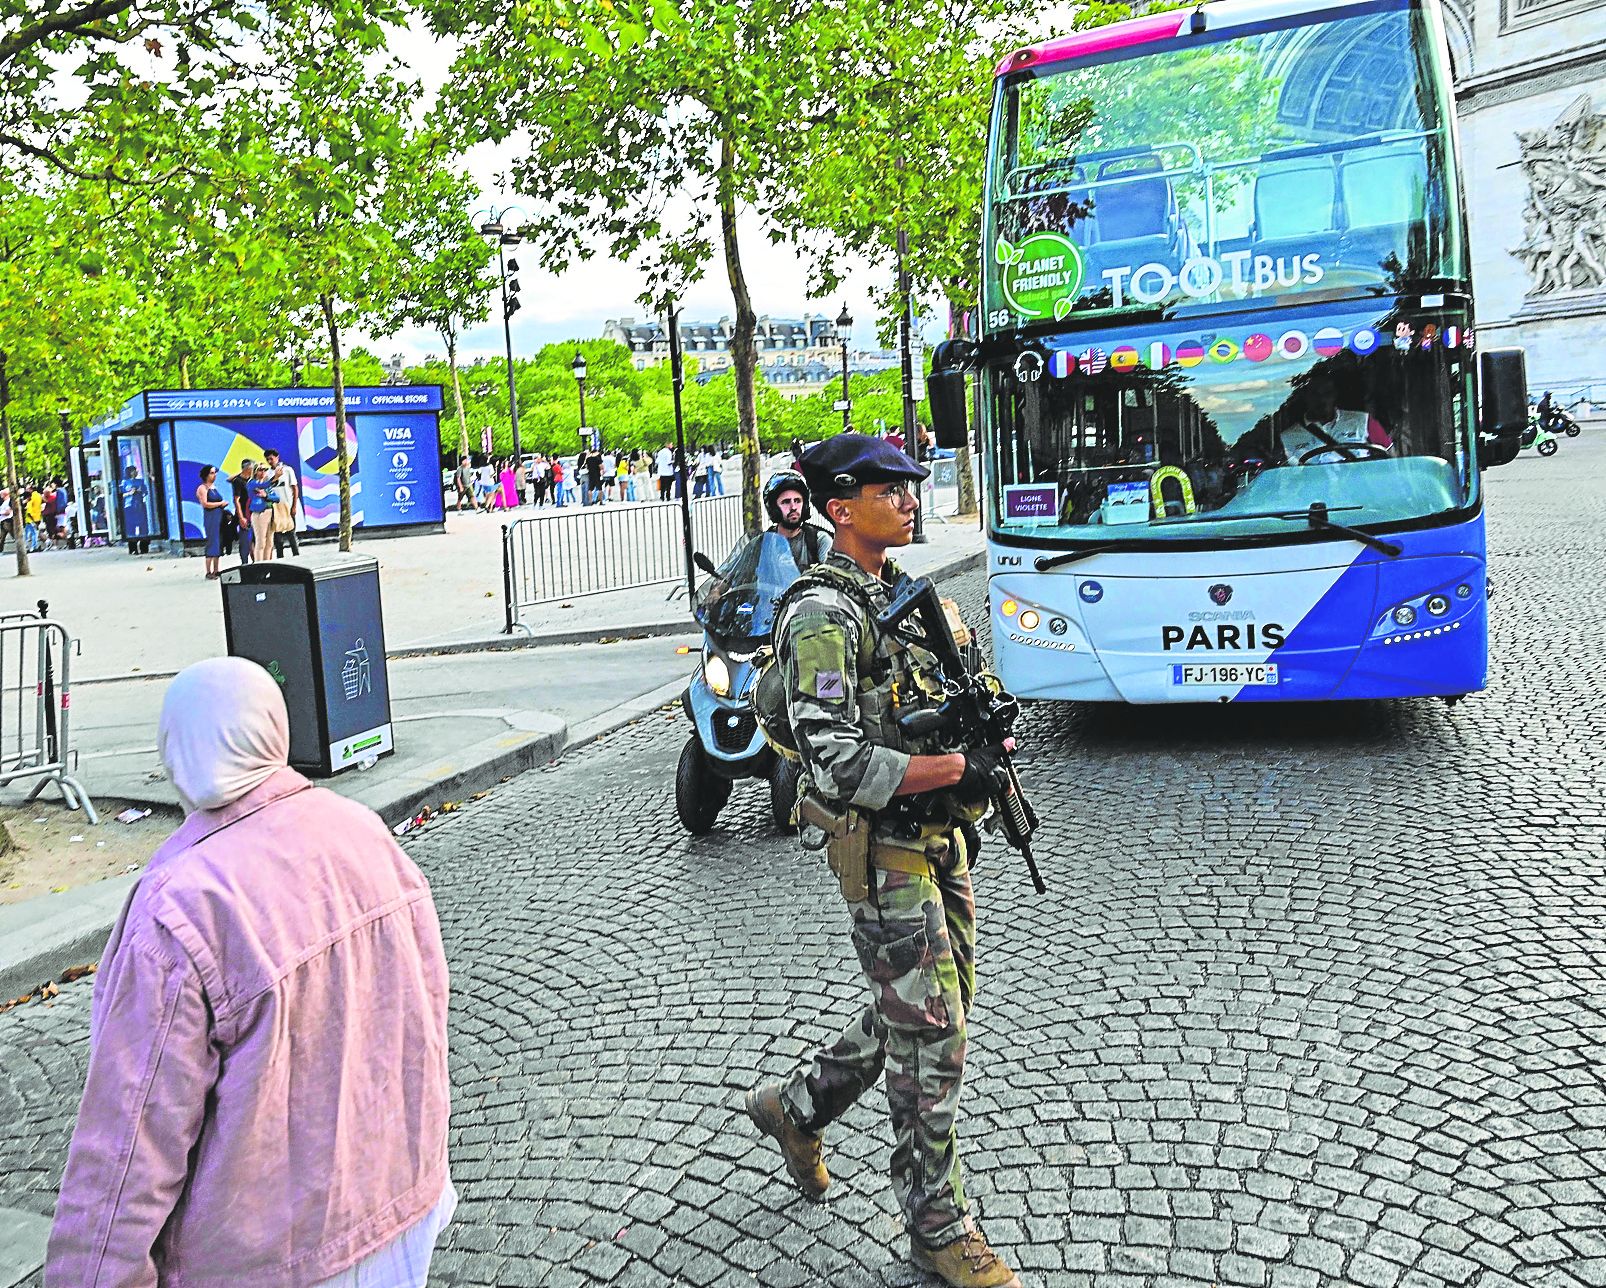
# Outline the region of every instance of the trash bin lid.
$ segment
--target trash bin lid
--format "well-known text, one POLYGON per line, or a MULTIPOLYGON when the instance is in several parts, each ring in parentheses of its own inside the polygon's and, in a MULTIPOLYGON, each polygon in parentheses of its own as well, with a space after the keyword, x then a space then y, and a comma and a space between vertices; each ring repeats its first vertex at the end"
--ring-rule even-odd
POLYGON ((315 556, 315 560, 299 559, 278 559, 248 564, 238 570, 240 581, 245 584, 286 583, 304 585, 325 580, 356 575, 377 574, 378 560, 375 556, 353 553, 315 556))

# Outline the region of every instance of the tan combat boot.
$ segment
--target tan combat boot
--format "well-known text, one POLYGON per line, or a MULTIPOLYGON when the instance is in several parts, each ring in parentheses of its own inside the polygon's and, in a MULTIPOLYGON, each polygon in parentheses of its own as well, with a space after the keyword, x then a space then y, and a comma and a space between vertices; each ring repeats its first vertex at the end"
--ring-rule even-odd
POLYGON ((831 1181, 822 1160, 822 1137, 805 1134, 795 1126, 787 1116, 781 1104, 779 1084, 770 1084, 748 1092, 745 1098, 745 1111, 762 1133, 775 1139, 781 1150, 786 1169, 804 1196, 813 1201, 820 1200, 831 1181))
POLYGON ((997 1254, 978 1230, 972 1228, 959 1239, 937 1249, 927 1249, 917 1240, 911 1240, 912 1259, 916 1265, 934 1274, 954 1288, 1022 1288, 1020 1277, 997 1254))

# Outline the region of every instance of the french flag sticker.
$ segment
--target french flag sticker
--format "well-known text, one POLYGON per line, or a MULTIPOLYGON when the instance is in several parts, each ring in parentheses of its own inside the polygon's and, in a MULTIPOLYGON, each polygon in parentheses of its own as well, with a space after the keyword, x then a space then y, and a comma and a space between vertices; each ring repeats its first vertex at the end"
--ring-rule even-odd
POLYGON ((1049 361, 1049 372, 1052 378, 1064 379, 1069 376, 1076 368, 1075 358, 1067 349, 1053 352, 1049 361))

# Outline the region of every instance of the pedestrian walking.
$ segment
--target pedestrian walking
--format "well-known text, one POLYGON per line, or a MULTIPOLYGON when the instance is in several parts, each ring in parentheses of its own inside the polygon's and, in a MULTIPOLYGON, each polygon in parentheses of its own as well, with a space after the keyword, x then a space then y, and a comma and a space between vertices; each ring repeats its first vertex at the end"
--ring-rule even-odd
MULTIPOLYGON (((37 486, 29 485, 26 492, 26 500, 24 504, 24 539, 26 548, 31 554, 42 548, 41 526, 43 521, 44 504, 43 497, 37 486)), ((134 542, 130 541, 130 554, 135 553, 134 542)))
POLYGON ((493 464, 489 460, 476 471, 476 488, 477 508, 484 511, 489 511, 493 492, 496 486, 493 464))
POLYGON ((712 464, 710 479, 711 485, 711 494, 717 496, 725 495, 725 484, 723 475, 724 463, 722 447, 716 443, 711 446, 712 464))
POLYGON ((0 488, 0 554, 3 554, 7 540, 15 534, 15 518, 9 490, 5 488, 0 488))
POLYGON ((58 1199, 44 1271, 45 1288, 222 1284, 246 1288, 423 1288, 436 1239, 457 1203, 448 1170, 447 967, 428 883, 371 810, 310 783, 287 765, 289 723, 279 687, 263 668, 242 658, 204 660, 182 671, 165 693, 157 748, 188 817, 153 857, 130 893, 99 965, 92 1002, 88 1074, 58 1199))
POLYGON ((196 501, 201 506, 205 541, 204 562, 205 579, 218 579, 220 575, 220 561, 223 550, 222 526, 228 505, 216 484, 218 468, 209 464, 202 467, 199 483, 195 492, 196 501))
POLYGON ((759 1129, 778 1143, 788 1172, 805 1196, 818 1200, 829 1185, 821 1134, 884 1074, 893 1132, 892 1183, 911 1242, 911 1260, 955 1288, 1019 1288, 1020 1280, 974 1226, 961 1183, 956 1128, 975 978, 975 917, 966 834, 987 809, 1006 750, 998 746, 945 754, 931 735, 910 735, 894 714, 941 702, 944 687, 927 654, 877 624, 898 571, 886 554, 912 540, 918 485, 927 472, 884 441, 843 432, 804 454, 804 478, 834 530, 834 550, 789 592, 775 630, 791 728, 803 756, 803 844, 824 847, 848 905, 854 946, 870 993, 869 1005, 836 1041, 783 1081, 750 1091, 745 1108, 759 1129))
POLYGON ((675 474, 675 452, 667 441, 657 453, 655 463, 658 480, 659 499, 666 501, 671 498, 675 474))
POLYGON ((515 503, 522 508, 528 501, 528 492, 529 486, 528 467, 522 459, 515 464, 514 471, 515 493, 515 503))
POLYGON ((254 467, 252 478, 248 486, 250 502, 250 523, 252 535, 252 562, 272 560, 275 556, 273 537, 273 512, 278 496, 269 479, 267 463, 259 463, 254 467))
POLYGON ((503 459, 498 479, 499 487, 494 499, 493 508, 501 508, 509 511, 517 505, 517 482, 515 470, 510 459, 503 459))
POLYGON ((282 461, 280 454, 276 449, 266 449, 265 455, 270 481, 279 498, 274 504, 272 528, 275 557, 283 557, 287 545, 293 555, 300 557, 299 540, 297 531, 299 519, 299 484, 294 471, 282 461))
POLYGON ((554 456, 551 462, 551 485, 555 507, 561 508, 566 504, 565 489, 567 485, 567 470, 561 458, 554 456))
POLYGON ((593 447, 585 454, 583 465, 586 497, 583 501, 583 505, 601 505, 604 499, 602 489, 603 471, 603 463, 602 454, 593 447))
POLYGON ((249 457, 241 460, 240 472, 231 478, 232 500, 232 513, 234 517, 241 568, 251 563, 254 539, 250 516, 250 484, 254 476, 254 462, 249 457))
POLYGON ((456 511, 461 514, 465 501, 472 507, 474 506, 472 472, 467 457, 460 457, 454 470, 453 481, 456 498, 456 511))

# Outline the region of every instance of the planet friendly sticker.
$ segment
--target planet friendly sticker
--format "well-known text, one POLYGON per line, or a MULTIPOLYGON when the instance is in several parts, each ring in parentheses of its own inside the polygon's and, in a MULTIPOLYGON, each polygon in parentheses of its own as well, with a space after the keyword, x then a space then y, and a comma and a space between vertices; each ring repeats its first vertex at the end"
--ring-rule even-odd
POLYGON ((995 259, 1002 269, 1002 290, 1006 300, 1022 317, 1062 319, 1070 313, 1080 293, 1085 269, 1082 253, 1076 245, 1063 235, 1050 232, 1039 232, 1030 235, 1016 245, 1000 237, 995 244, 995 259))

